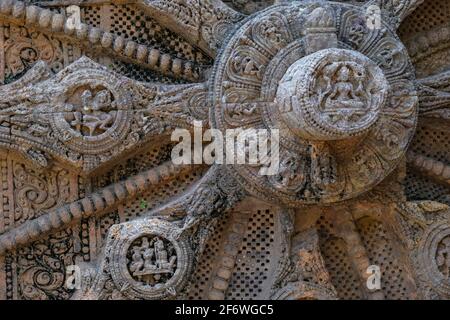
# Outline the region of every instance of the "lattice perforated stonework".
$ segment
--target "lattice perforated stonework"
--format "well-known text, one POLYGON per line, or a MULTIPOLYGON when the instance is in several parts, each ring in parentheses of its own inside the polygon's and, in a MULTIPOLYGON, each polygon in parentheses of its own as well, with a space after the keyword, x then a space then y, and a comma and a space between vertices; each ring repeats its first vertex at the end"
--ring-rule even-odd
POLYGON ((332 224, 322 216, 318 221, 317 226, 319 234, 321 252, 327 269, 330 275, 332 283, 337 291, 339 299, 347 299, 356 300, 363 299, 363 295, 360 288, 361 284, 357 276, 357 272, 353 267, 346 250, 346 246, 344 240, 336 237, 332 235, 331 231, 333 228, 332 224))
POLYGON ((401 262, 398 259, 398 254, 394 250, 392 244, 392 240, 389 236, 381 223, 371 218, 361 218, 357 223, 357 227, 363 242, 367 251, 368 256, 372 265, 379 266, 381 271, 381 286, 386 299, 393 300, 401 300, 408 299, 408 294, 406 284, 405 269, 401 262))
POLYGON ((406 39, 412 35, 422 32, 431 30, 438 26, 447 25, 450 20, 450 2, 447 0, 427 0, 415 10, 414 14, 407 17, 401 25, 399 31, 400 38, 406 39))
MULTIPOLYGON (((403 183, 405 189, 405 193, 408 200, 412 201, 423 200, 433 200, 447 203, 443 197, 444 196, 450 193, 448 188, 436 183, 430 179, 419 175, 413 172, 409 172, 403 183)), ((450 201, 448 204, 450 205, 450 201)))
POLYGON ((169 161, 172 148, 174 148, 172 142, 164 144, 156 145, 150 148, 125 162, 117 167, 117 171, 119 175, 119 179, 123 179, 132 174, 136 174, 144 170, 146 170, 159 165, 166 161, 169 161))
POLYGON ((166 29, 162 27, 136 7, 129 5, 111 5, 111 32, 132 40, 140 44, 146 45, 160 49, 165 52, 181 58, 202 63, 209 63, 206 57, 199 51, 195 49, 187 42, 166 29))
POLYGON ((226 236, 225 231, 230 219, 229 214, 224 214, 219 220, 211 237, 207 243, 204 251, 199 260, 199 264, 195 273, 193 279, 188 295, 188 299, 193 300, 197 300, 206 299, 207 297, 208 284, 211 278, 214 264, 219 253, 222 244, 226 236))
POLYGON ((419 125, 411 147, 412 151, 430 158, 432 158, 435 160, 450 164, 450 128, 445 129, 442 127, 437 127, 432 124, 428 124, 424 123, 419 125))
POLYGON ((101 7, 99 6, 91 6, 83 8, 82 12, 82 16, 83 22, 90 25, 94 27, 100 27, 101 23, 101 7))
POLYGON ((118 213, 116 209, 115 211, 104 216, 99 219, 98 218, 97 224, 99 229, 102 242, 106 239, 109 230, 112 225, 120 223, 120 218, 118 213))
MULTIPOLYGON (((434 126, 431 124, 423 123, 418 126, 418 129, 411 146, 411 150, 416 153, 438 161, 440 161, 446 164, 450 164, 450 129, 445 129, 441 126, 434 126)), ((409 200, 437 200, 442 201, 441 197, 446 194, 449 194, 449 189, 437 183, 430 179, 415 173, 409 168, 407 176, 403 183, 406 195, 409 200)))
POLYGON ((162 164, 162 163, 170 160, 171 151, 173 147, 173 142, 167 142, 163 144, 156 144, 142 152, 123 161, 104 174, 92 179, 92 182, 94 190, 125 179, 138 173, 155 167, 162 164))
POLYGON ((277 262, 270 260, 276 249, 274 245, 275 237, 275 213, 269 209, 260 208, 254 210, 249 220, 247 230, 242 241, 242 245, 238 253, 234 270, 226 295, 226 299, 235 300, 245 300, 258 299, 261 295, 266 287, 271 268, 277 262))
MULTIPOLYGON (((127 202, 123 208, 123 213, 121 216, 116 210, 98 219, 97 224, 101 238, 100 240, 104 240, 110 227, 115 224, 125 221, 127 221, 148 211, 169 198, 186 190, 189 185, 201 177, 204 169, 199 168, 199 170, 185 174, 170 182, 150 190, 137 199, 133 199, 127 202)), ((92 183, 95 190, 122 180, 146 170, 153 168, 169 160, 173 146, 173 142, 168 142, 164 144, 155 145, 136 155, 126 160, 122 163, 116 166, 105 174, 93 179, 92 183)))
POLYGON ((167 202, 171 198, 180 194, 188 189, 188 187, 201 178, 205 171, 205 168, 200 167, 193 171, 182 175, 170 181, 152 189, 146 192, 136 199, 133 200, 126 203, 124 207, 124 221, 128 221, 143 214, 160 205, 167 202))

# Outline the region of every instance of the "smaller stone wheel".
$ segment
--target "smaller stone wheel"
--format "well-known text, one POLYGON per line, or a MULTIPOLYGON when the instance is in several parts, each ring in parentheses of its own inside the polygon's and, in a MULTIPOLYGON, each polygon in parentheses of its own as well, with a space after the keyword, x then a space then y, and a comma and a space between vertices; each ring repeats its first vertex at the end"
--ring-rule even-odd
POLYGON ((419 245, 418 256, 419 270, 421 275, 426 278, 427 282, 431 283, 436 291, 443 297, 450 298, 450 224, 446 221, 441 221, 433 224, 422 237, 419 245))
POLYGON ((211 124, 224 132, 228 129, 266 129, 272 133, 269 144, 279 144, 279 171, 274 175, 260 175, 262 165, 234 165, 228 167, 229 172, 253 195, 289 206, 321 203, 328 204, 352 198, 371 189, 385 178, 396 166, 405 153, 415 130, 418 98, 413 83, 413 72, 406 50, 393 31, 385 23, 380 30, 370 30, 364 25, 355 25, 364 21, 365 13, 359 7, 335 3, 323 4, 292 3, 272 7, 248 19, 229 40, 216 63, 213 83, 211 87, 214 108, 211 124))
POLYGON ((85 72, 76 74, 60 74, 59 85, 66 87, 65 91, 53 97, 52 103, 57 106, 57 112, 52 115, 51 126, 68 148, 75 153, 90 155, 96 155, 102 152, 110 152, 119 146, 130 142, 133 137, 129 138, 131 127, 132 111, 131 96, 124 81, 104 69, 98 69, 96 65, 84 58, 76 65, 68 68, 86 68, 85 72))
POLYGON ((188 240, 179 234, 179 230, 167 221, 155 219, 148 219, 140 221, 113 226, 109 235, 107 246, 109 252, 105 252, 110 265, 110 272, 115 285, 124 295, 131 299, 147 299, 151 300, 170 299, 180 292, 185 285, 193 266, 193 255, 188 240))

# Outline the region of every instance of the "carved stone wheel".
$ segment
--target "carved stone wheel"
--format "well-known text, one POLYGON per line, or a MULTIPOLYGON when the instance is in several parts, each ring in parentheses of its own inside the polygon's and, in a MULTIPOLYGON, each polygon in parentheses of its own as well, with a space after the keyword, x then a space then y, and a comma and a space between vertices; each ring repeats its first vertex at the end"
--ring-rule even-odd
MULTIPOLYGON (((448 299, 450 295, 450 59, 450 6, 447 0, 330 0, 174 0, 38 1, 0 0, 0 243, 0 299, 448 299), (216 129, 226 137, 228 132, 265 132, 271 153, 256 163, 232 164, 174 164, 171 157, 176 143, 169 138, 179 128, 197 134, 208 129, 216 129), (267 158, 277 155, 276 171, 269 173, 267 158), (370 287, 371 272, 381 278, 380 287, 370 287), (70 288, 71 269, 76 276, 77 289, 70 288)), ((242 148, 245 160, 250 159, 249 148, 242 148)))
POLYGON ((222 130, 243 127, 263 128, 280 130, 280 172, 273 177, 259 175, 259 166, 230 166, 229 171, 254 195, 290 206, 315 203, 329 203, 352 198, 370 189, 384 179, 396 166, 405 153, 416 128, 418 98, 413 83, 413 70, 406 50, 386 23, 377 30, 361 34, 350 27, 364 20, 366 13, 364 9, 346 5, 331 4, 324 6, 296 2, 271 8, 251 17, 239 28, 225 45, 216 63, 212 85, 214 113, 211 123, 222 130), (247 108, 248 112, 235 112, 247 108), (408 96, 400 96, 406 91, 408 96))
POLYGON ((155 220, 145 220, 138 224, 126 224, 112 227, 109 239, 106 245, 110 248, 106 255, 111 264, 110 268, 113 281, 125 296, 132 299, 161 299, 175 296, 177 292, 183 288, 192 269, 193 257, 187 240, 177 234, 177 230, 165 221, 155 220))
POLYGON ((449 222, 441 221, 431 225, 419 246, 419 257, 420 269, 432 284, 432 285, 440 294, 448 299, 450 290, 450 261, 449 257, 450 247, 450 231, 449 222))

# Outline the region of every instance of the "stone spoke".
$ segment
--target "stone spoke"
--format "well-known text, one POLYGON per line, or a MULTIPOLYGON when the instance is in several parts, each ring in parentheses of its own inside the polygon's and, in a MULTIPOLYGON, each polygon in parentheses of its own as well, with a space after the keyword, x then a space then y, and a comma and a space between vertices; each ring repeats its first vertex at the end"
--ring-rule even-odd
POLYGON ((225 103, 222 105, 224 116, 224 121, 232 127, 259 127, 262 123, 262 115, 264 112, 264 110, 267 106, 273 104, 269 102, 252 102, 248 103, 242 102, 244 103, 225 103))
POLYGON ((170 179, 176 179, 177 176, 192 170, 192 166, 176 166, 170 161, 157 167, 141 173, 124 181, 108 186, 81 199, 65 205, 49 212, 36 219, 28 221, 16 228, 0 235, 0 255, 2 255, 7 251, 13 250, 20 246, 24 246, 43 237, 60 230, 84 218, 96 216, 98 217, 117 207, 121 203, 138 195, 170 179))
POLYGON ((442 162, 420 155, 413 152, 409 151, 407 155, 407 162, 413 169, 445 186, 450 187, 450 166, 442 162))
POLYGON ((99 28, 90 26, 82 22, 77 29, 68 27, 68 18, 61 14, 55 13, 50 10, 31 5, 26 5, 23 1, 9 0, 2 3, 0 7, 0 18, 4 21, 16 25, 36 29, 59 38, 79 44, 86 49, 101 51, 127 63, 132 63, 157 72, 163 75, 178 77, 193 82, 198 81, 202 75, 201 66, 196 65, 190 61, 186 61, 162 52, 157 48, 139 44, 130 39, 107 32, 99 28))
POLYGON ((232 177, 226 174, 221 166, 215 165, 194 185, 183 195, 164 205, 148 213, 149 217, 160 216, 170 217, 173 219, 183 219, 183 229, 187 229, 195 227, 203 220, 209 220, 212 214, 221 214, 242 199, 245 193, 232 177))
POLYGON ((146 136, 156 134, 161 130, 182 128, 185 129, 192 129, 195 121, 202 121, 204 126, 208 126, 208 115, 209 109, 207 99, 207 88, 206 84, 197 84, 193 85, 149 85, 143 86, 141 92, 142 96, 153 96, 150 102, 141 110, 137 111, 142 120, 141 124, 146 136))
POLYGON ((47 166, 51 157, 85 172, 90 172, 122 155, 125 150, 132 151, 153 137, 177 128, 191 129, 195 121, 202 121, 208 127, 208 109, 206 84, 170 85, 142 83, 120 76, 84 57, 80 59, 56 75, 52 75, 44 62, 39 63, 17 82, 0 87, 0 96, 1 142, 6 148, 17 150, 35 161, 42 166, 47 166))
POLYGON ((446 120, 450 120, 450 72, 443 72, 443 73, 418 80, 419 103, 420 105, 419 111, 421 116, 426 117, 437 118, 446 120))
MULTIPOLYGON (((162 299, 168 296, 176 297, 193 274, 189 271, 195 270, 198 260, 192 257, 201 255, 206 245, 206 241, 214 228, 216 217, 232 207, 243 198, 244 194, 239 186, 217 166, 213 166, 199 181, 183 194, 168 203, 149 212, 145 216, 133 221, 111 226, 106 246, 116 248, 110 251, 105 250, 100 258, 101 266, 96 271, 97 280, 82 291, 77 293, 78 298, 89 299, 100 299, 99 295, 103 287, 104 275, 110 273, 116 285, 125 296, 133 299, 140 298, 144 295, 148 299, 162 299), (143 276, 151 276, 156 273, 157 277, 152 280, 159 282, 159 287, 165 288, 168 279, 172 280, 178 276, 177 287, 161 290, 156 286, 142 286, 143 276), (137 285, 132 286, 140 288, 139 294, 127 290, 130 285, 129 280, 121 274, 131 274, 137 285), (162 250, 172 246, 176 247, 169 259, 157 254, 158 248, 162 250), (131 262, 125 266, 121 262, 122 256, 130 254, 132 250, 131 262), (155 242, 155 249, 149 249, 155 242), (177 269, 175 275, 171 271, 177 269), (153 236, 144 236, 149 233, 153 236)), ((3 249, 2 236, 0 236, 0 255, 3 249)), ((10 244, 6 242, 5 247, 10 248, 10 244)))
POLYGON ((139 0, 138 3, 144 10, 148 14, 157 21, 166 27, 181 35, 213 57, 214 57, 221 46, 226 36, 235 25, 237 23, 245 17, 242 14, 238 13, 219 0, 139 0))

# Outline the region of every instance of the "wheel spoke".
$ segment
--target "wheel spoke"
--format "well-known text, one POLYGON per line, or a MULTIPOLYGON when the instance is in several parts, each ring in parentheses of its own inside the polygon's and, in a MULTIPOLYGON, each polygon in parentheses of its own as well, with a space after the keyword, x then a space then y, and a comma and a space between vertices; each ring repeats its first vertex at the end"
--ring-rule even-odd
POLYGON ((444 163, 415 153, 411 151, 407 155, 407 162, 413 169, 426 176, 445 186, 450 187, 450 166, 444 163))
POLYGON ((126 63, 132 63, 157 72, 167 76, 175 76, 186 80, 196 82, 201 76, 201 67, 196 65, 189 61, 186 61, 162 52, 157 48, 139 44, 132 40, 106 32, 99 28, 93 27, 81 22, 79 28, 73 29, 68 27, 68 18, 63 15, 36 6, 28 5, 21 1, 14 0, 4 4, 0 8, 0 16, 1 20, 16 25, 32 29, 36 29, 49 35, 79 44, 85 49, 96 50, 112 56, 126 63))
POLYGON ((118 75, 85 57, 80 59, 59 73, 53 76, 44 62, 38 63, 24 76, 18 82, 0 87, 0 144, 8 149, 13 149, 25 154, 41 166, 47 166, 49 158, 54 158, 88 172, 102 164, 122 155, 125 150, 132 151, 144 142, 171 129, 182 128, 190 129, 195 121, 204 121, 207 127, 208 114, 207 93, 206 84, 170 85, 141 83, 118 75))
POLYGON ((438 118, 448 120, 450 119, 450 72, 443 72, 443 73, 422 79, 418 81, 418 85, 420 108, 420 116, 427 117, 438 118))
POLYGON ((139 0, 138 3, 144 10, 148 14, 162 25, 181 35, 194 44, 203 50, 211 56, 215 56, 224 39, 234 25, 245 17, 227 6, 221 0, 192 0, 188 1, 182 0, 139 0))

